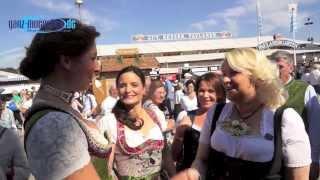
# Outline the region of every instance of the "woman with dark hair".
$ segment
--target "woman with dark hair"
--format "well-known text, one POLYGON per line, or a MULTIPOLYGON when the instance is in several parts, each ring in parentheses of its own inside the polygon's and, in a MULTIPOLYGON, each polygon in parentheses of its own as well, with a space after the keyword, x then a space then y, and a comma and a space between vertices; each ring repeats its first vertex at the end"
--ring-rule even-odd
POLYGON ((116 84, 119 94, 119 99, 110 114, 105 114, 102 120, 105 127, 102 127, 107 134, 113 145, 108 165, 110 171, 113 167, 117 175, 118 179, 122 180, 133 179, 140 179, 147 180, 160 179, 159 175, 161 167, 162 154, 162 150, 164 146, 164 139, 162 133, 163 126, 154 112, 143 108, 142 103, 143 97, 145 93, 145 77, 142 71, 137 67, 133 66, 129 66, 120 71, 116 79, 116 84))
POLYGON ((196 95, 195 88, 196 85, 194 81, 190 79, 185 84, 185 94, 181 99, 181 103, 182 109, 186 111, 190 114, 194 115, 196 111, 198 108, 198 104, 196 95))
POLYGON ((206 73, 198 78, 196 82, 195 91, 196 91, 199 109, 197 109, 195 114, 190 114, 188 115, 187 111, 183 111, 178 115, 177 122, 178 125, 176 129, 176 133, 174 139, 172 147, 172 154, 175 161, 177 161, 177 170, 179 171, 190 167, 192 163, 195 158, 199 141, 200 133, 210 107, 217 103, 225 103, 226 97, 225 92, 223 86, 222 77, 216 74, 212 73, 206 73))
MULTIPOLYGON (((75 29, 63 30, 58 32, 42 33, 36 34, 27 50, 26 56, 22 61, 20 65, 20 72, 32 80, 40 80, 40 88, 33 102, 32 106, 26 119, 25 128, 25 145, 26 151, 30 165, 36 179, 43 179, 47 180, 60 179, 70 179, 85 180, 90 179, 94 180, 99 178, 91 162, 90 155, 95 155, 101 157, 107 157, 111 149, 106 139, 102 136, 94 125, 82 118, 81 114, 72 108, 71 103, 74 92, 86 90, 91 82, 94 78, 95 71, 98 70, 96 58, 97 54, 95 40, 99 35, 95 28, 81 23, 75 19, 76 23, 75 29)), ((42 28, 42 30, 50 29, 62 20, 60 19, 48 21, 42 28)))

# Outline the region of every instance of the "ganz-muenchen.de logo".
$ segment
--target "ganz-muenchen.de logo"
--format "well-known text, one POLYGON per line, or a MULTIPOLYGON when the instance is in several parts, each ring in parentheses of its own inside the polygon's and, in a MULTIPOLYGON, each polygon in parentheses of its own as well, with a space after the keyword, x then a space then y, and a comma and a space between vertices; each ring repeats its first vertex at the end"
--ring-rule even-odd
POLYGON ((9 29, 11 30, 16 29, 20 29, 26 32, 27 32, 48 33, 53 32, 69 31, 76 28, 77 22, 75 19, 68 18, 52 19, 45 19, 33 16, 26 16, 21 19, 11 20, 9 20, 9 29))

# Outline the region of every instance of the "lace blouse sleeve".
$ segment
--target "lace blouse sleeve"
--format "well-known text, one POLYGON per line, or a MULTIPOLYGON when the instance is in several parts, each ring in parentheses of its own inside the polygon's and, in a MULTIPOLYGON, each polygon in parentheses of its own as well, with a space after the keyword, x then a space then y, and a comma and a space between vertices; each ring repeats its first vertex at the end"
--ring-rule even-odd
POLYGON ((102 118, 100 121, 100 123, 98 125, 100 129, 100 131, 104 134, 108 136, 108 141, 109 139, 112 143, 116 143, 117 137, 117 121, 114 114, 112 113, 106 113, 102 118))
POLYGON ((88 150, 88 145, 86 137, 80 126, 73 117, 68 114, 61 112, 50 112, 39 119, 37 123, 32 128, 26 141, 26 149, 30 165, 36 179, 44 179, 48 180, 63 179, 69 176, 86 165, 90 162, 90 158, 88 150))

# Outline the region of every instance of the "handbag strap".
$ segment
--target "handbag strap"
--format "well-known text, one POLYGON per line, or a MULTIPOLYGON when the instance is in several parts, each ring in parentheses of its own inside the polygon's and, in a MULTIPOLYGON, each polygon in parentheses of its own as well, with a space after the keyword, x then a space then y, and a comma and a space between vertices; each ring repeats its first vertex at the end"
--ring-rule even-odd
POLYGON ((283 111, 284 111, 286 107, 284 106, 280 106, 276 111, 274 115, 274 151, 271 168, 269 172, 268 178, 265 179, 277 179, 277 177, 279 178, 281 172, 282 164, 282 133, 281 128, 283 111))
POLYGON ((210 137, 211 137, 216 127, 216 122, 217 122, 220 115, 224 106, 225 106, 225 103, 218 103, 216 106, 215 110, 211 124, 210 133, 210 137))

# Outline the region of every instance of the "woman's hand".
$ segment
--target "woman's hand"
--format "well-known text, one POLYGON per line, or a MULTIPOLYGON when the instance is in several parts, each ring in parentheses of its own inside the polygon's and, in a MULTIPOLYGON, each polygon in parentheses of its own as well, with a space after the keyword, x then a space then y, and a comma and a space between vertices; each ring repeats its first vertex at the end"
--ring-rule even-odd
POLYGON ((185 116, 179 123, 176 129, 176 136, 180 138, 183 138, 185 130, 192 125, 192 123, 189 117, 187 116, 185 116))
POLYGON ((175 125, 175 121, 173 119, 169 119, 167 122, 167 130, 171 130, 174 129, 175 125))
POLYGON ((114 159, 115 155, 115 151, 116 145, 114 144, 113 143, 111 152, 107 161, 108 162, 107 166, 108 172, 112 172, 113 170, 114 159))
POLYGON ((178 160, 183 157, 180 156, 182 156, 183 144, 184 135, 185 129, 188 127, 182 126, 178 126, 176 129, 176 131, 174 135, 173 142, 171 147, 172 157, 174 161, 178 161, 178 160))
POLYGON ((100 178, 95 169, 95 168, 91 162, 89 162, 89 164, 80 169, 76 171, 72 174, 65 178, 67 180, 88 180, 86 179, 95 180, 100 180, 100 178))
POLYGON ((193 168, 188 168, 190 169, 187 169, 179 173, 171 178, 171 180, 198 180, 200 179, 200 175, 198 171, 197 170, 193 168))

